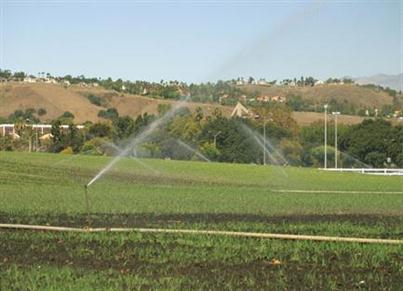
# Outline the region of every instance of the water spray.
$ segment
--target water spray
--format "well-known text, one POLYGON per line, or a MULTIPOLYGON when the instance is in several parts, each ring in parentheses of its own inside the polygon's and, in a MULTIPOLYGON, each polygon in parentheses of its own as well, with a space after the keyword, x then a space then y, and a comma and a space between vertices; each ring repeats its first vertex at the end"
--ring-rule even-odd
POLYGON ((194 154, 201 159, 207 162, 211 162, 211 160, 209 159, 197 150, 193 148, 192 147, 181 140, 179 139, 175 139, 176 143, 184 148, 190 152, 194 154))
POLYGON ((89 227, 91 223, 90 218, 90 205, 88 193, 88 189, 89 185, 87 184, 85 186, 84 184, 85 201, 86 207, 87 219, 87 223, 89 227))
MULTIPOLYGON (((145 168, 146 168, 151 171, 155 174, 160 174, 160 172, 146 163, 142 161, 138 158, 136 148, 134 148, 132 149, 133 153, 129 155, 133 160, 145 168)), ((105 143, 105 145, 110 147, 117 151, 118 154, 121 154, 124 149, 123 149, 112 143, 105 143)))
POLYGON ((89 186, 100 178, 106 173, 123 157, 128 155, 130 151, 138 145, 145 141, 154 130, 174 116, 177 110, 183 107, 188 100, 189 96, 188 96, 183 100, 176 103, 175 106, 165 113, 164 115, 147 126, 146 129, 136 136, 133 136, 128 145, 113 159, 102 169, 97 173, 87 185, 89 186))

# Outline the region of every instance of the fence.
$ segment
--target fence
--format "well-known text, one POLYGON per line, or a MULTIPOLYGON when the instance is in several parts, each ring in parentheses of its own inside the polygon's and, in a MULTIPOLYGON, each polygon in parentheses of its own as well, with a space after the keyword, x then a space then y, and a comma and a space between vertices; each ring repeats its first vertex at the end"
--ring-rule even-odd
MULTIPOLYGON (((53 125, 47 124, 27 124, 23 126, 32 127, 36 131, 40 131, 41 134, 50 133, 52 126, 53 125)), ((14 134, 16 133, 16 129, 14 124, 0 124, 0 133, 3 137, 7 134, 14 134)), ((69 125, 61 125, 60 128, 66 131, 69 127, 69 125)), ((77 129, 82 129, 85 127, 82 125, 76 125, 77 129)))
POLYGON ((321 170, 329 171, 342 172, 353 172, 365 174, 379 175, 392 176, 398 175, 399 176, 403 176, 403 169, 397 168, 328 168, 326 169, 322 168, 321 170))

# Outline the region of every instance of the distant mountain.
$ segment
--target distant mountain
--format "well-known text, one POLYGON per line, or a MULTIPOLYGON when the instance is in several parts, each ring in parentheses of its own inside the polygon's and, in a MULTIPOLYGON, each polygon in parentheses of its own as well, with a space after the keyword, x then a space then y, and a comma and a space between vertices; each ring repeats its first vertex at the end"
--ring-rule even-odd
POLYGON ((383 87, 388 87, 392 89, 399 90, 403 91, 403 73, 401 74, 393 75, 381 74, 365 77, 359 77, 354 79, 355 82, 362 85, 366 84, 370 84, 379 85, 383 87))

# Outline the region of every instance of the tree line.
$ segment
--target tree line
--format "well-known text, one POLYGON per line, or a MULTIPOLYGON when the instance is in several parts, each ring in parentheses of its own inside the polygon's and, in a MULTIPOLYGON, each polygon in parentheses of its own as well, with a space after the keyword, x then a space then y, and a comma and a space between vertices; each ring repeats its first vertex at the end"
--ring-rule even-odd
MULTIPOLYGON (((199 153, 213 161, 221 162, 288 165, 310 167, 322 167, 324 156, 324 122, 317 122, 300 128, 291 116, 292 111, 284 104, 266 105, 256 108, 256 119, 230 118, 223 116, 220 110, 216 109, 212 115, 206 116, 201 108, 191 111, 185 107, 176 110, 165 123, 160 123, 142 143, 129 150, 130 155, 147 158, 164 158, 186 160, 195 160, 200 159, 199 153), (266 145, 266 155, 262 152, 266 145), (268 140, 263 142, 264 134, 268 140)), ((0 137, 0 150, 10 150, 23 151, 32 150, 57 153, 97 155, 117 155, 156 120, 172 110, 170 105, 159 105, 157 116, 145 113, 134 118, 127 116, 120 116, 116 109, 106 109, 103 116, 103 121, 94 123, 86 121, 84 129, 78 130, 74 124, 74 115, 67 112, 52 122, 51 134, 47 140, 39 139, 37 133, 28 125, 36 120, 24 117, 35 115, 31 110, 13 115, 17 134, 21 137, 17 140, 10 135, 0 137), (60 124, 69 124, 68 130, 64 130, 60 128, 60 124)), ((403 167, 403 125, 394 126, 383 119, 369 119, 355 125, 338 125, 338 159, 340 167, 403 167)), ((328 166, 334 165, 334 123, 328 122, 328 166)))

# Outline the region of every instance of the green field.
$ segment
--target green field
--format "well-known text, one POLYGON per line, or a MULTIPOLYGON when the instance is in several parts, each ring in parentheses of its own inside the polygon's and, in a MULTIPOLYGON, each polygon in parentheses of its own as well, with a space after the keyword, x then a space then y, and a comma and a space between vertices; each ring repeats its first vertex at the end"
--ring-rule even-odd
MULTIPOLYGON (((401 287, 403 275, 403 245, 367 245, 355 243, 338 243, 276 240, 199 235, 120 233, 59 233, 0 230, 0 289, 68 289, 73 290, 96 289, 268 289, 350 289, 354 288, 396 290, 401 287)), ((325 172, 314 169, 225 164, 183 161, 140 160, 124 158, 104 176, 89 187, 91 211, 90 226, 143 227, 205 229, 381 238, 403 239, 403 178, 344 173, 325 172)), ((83 188, 112 158, 102 157, 0 152, 0 223, 17 223, 88 227, 83 188)))

